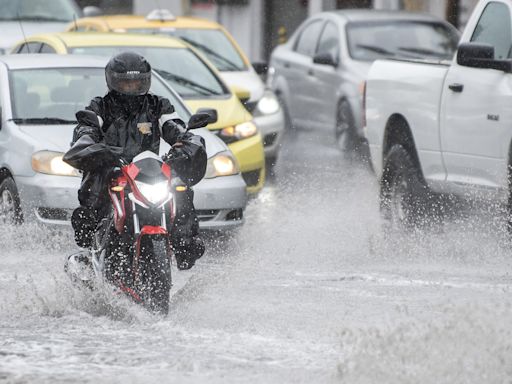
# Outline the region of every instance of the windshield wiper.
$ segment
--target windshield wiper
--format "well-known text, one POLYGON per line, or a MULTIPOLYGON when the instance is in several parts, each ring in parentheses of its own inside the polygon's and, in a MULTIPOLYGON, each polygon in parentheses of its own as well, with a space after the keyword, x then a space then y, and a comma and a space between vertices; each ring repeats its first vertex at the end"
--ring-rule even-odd
POLYGON ((64 22, 68 22, 71 20, 66 20, 58 18, 52 16, 42 15, 21 15, 12 20, 16 21, 20 21, 18 20, 25 21, 47 21, 64 22))
POLYGON ((395 53, 388 50, 384 48, 377 46, 362 44, 357 44, 356 46, 367 50, 375 52, 380 54, 387 55, 395 56, 395 53))
POLYGON ((198 91, 204 95, 221 95, 221 93, 204 86, 193 81, 177 75, 160 69, 155 69, 161 76, 168 80, 173 81, 190 89, 194 89, 194 90, 198 91))
POLYGON ((28 125, 33 124, 50 125, 63 124, 75 124, 78 122, 75 120, 68 120, 60 118, 54 117, 43 117, 41 118, 17 118, 9 119, 9 121, 12 121, 17 124, 24 124, 28 125))
POLYGON ((207 54, 219 60, 228 65, 229 69, 239 71, 241 68, 231 61, 223 56, 214 51, 210 48, 194 40, 181 36, 177 36, 181 39, 193 46, 203 51, 207 54))
POLYGON ((448 57, 449 55, 445 53, 436 51, 430 49, 414 47, 399 47, 398 50, 408 52, 421 54, 434 56, 443 57, 448 57))

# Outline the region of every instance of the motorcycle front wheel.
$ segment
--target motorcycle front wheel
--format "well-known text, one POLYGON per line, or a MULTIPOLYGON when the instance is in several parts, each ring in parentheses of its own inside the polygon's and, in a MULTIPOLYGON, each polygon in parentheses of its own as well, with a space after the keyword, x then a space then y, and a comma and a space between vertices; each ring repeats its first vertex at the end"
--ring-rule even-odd
POLYGON ((168 255, 168 244, 167 239, 161 238, 143 237, 141 245, 140 263, 139 270, 140 272, 138 284, 138 288, 146 308, 152 312, 164 315, 168 314, 169 306, 170 290, 172 286, 170 257, 168 255))

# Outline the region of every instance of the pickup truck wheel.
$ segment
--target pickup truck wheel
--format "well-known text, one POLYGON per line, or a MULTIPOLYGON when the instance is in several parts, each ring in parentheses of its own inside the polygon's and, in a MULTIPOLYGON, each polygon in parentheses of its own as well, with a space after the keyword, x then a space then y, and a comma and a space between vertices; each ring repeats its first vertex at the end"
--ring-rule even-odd
POLYGON ((385 160, 384 172, 381 184, 381 192, 380 196, 381 212, 386 224, 392 229, 409 231, 421 227, 427 222, 428 192, 428 188, 421 179, 419 171, 415 165, 409 153, 400 145, 395 145, 390 150, 385 160))
POLYGON ((15 183, 13 179, 9 177, 0 182, 0 224, 9 225, 22 224, 23 218, 20 206, 20 201, 17 189, 15 183))
POLYGON ((341 151, 346 154, 352 153, 356 151, 357 147, 357 140, 355 132, 355 126, 353 114, 349 103, 345 99, 339 103, 337 111, 336 127, 335 132, 336 140, 341 151))

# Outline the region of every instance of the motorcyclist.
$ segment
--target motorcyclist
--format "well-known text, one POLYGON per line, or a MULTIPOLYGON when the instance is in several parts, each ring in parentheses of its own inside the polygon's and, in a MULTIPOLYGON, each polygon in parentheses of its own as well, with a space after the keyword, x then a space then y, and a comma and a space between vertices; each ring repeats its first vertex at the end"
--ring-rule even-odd
MULTIPOLYGON (((104 70, 109 91, 104 97, 95 97, 85 109, 76 113, 78 124, 74 131, 72 147, 64 156, 64 161, 83 172, 82 184, 78 192, 80 206, 73 212, 71 220, 77 245, 83 248, 90 248, 97 223, 109 213, 110 203, 107 190, 113 167, 118 166, 122 162, 128 163, 141 152, 148 150, 158 154, 160 137, 172 146, 170 153, 171 168, 189 185, 193 185, 200 181, 206 172, 207 157, 203 138, 186 131, 184 123, 175 112, 169 100, 149 93, 151 81, 151 67, 144 57, 132 52, 123 52, 112 57, 104 70)), ((173 228, 169 228, 172 232, 172 246, 179 269, 190 269, 203 254, 205 249, 198 232, 199 226, 193 203, 193 191, 189 187, 185 197, 179 206, 173 228)))

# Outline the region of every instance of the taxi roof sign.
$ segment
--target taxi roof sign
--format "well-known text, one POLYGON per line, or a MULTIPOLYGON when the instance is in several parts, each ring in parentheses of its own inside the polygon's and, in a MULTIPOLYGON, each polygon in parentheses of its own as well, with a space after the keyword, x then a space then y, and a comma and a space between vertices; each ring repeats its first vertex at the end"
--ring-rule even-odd
POLYGON ((176 17, 169 10, 165 9, 156 9, 152 11, 145 18, 149 21, 171 21, 176 20, 176 17))

